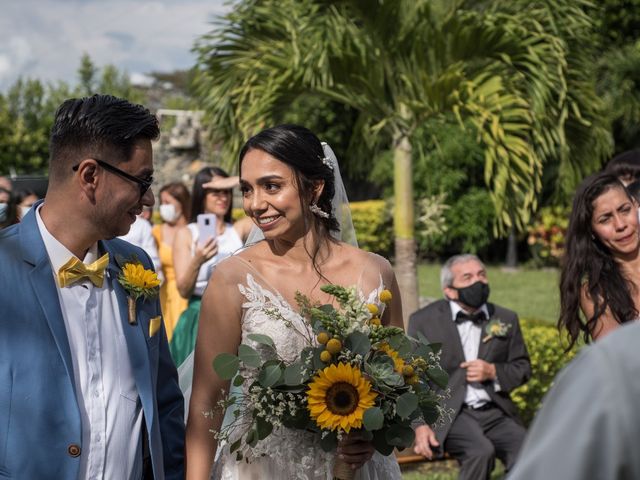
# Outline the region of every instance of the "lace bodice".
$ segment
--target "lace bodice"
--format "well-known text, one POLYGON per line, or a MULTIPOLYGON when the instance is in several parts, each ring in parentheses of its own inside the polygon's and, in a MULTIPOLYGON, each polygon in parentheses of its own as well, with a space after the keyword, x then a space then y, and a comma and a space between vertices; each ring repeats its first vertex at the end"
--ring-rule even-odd
MULTIPOLYGON (((236 462, 235 456, 229 455, 227 447, 223 450, 217 470, 223 480, 236 480, 248 478, 273 479, 318 480, 332 479, 332 473, 334 454, 325 452, 321 449, 317 436, 308 432, 280 428, 276 428, 268 438, 260 442, 250 451, 244 451, 250 463, 236 462)), ((274 342, 278 353, 285 361, 294 361, 312 337, 312 331, 300 314, 278 293, 267 288, 257 281, 252 273, 246 273, 246 283, 237 285, 245 301, 242 305, 242 342, 258 350, 267 348, 249 339, 248 335, 253 333, 269 335, 274 342)), ((375 456, 356 474, 356 479, 367 480, 400 479, 400 471, 394 456, 384 457, 376 452, 375 456)), ((362 299, 370 303, 374 301, 383 287, 381 277, 379 286, 362 299)), ((244 385, 251 385, 256 370, 247 370, 242 372, 246 379, 244 385)))

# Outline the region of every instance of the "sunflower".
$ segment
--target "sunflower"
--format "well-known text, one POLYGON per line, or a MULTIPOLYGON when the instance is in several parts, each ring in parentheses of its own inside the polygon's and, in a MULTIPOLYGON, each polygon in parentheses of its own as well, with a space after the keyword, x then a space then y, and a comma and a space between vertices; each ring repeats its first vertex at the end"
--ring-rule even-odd
POLYGON ((308 407, 311 416, 320 428, 334 430, 340 428, 348 433, 350 429, 362 427, 362 421, 364 412, 373 406, 377 394, 371 390, 371 384, 362 375, 360 370, 344 363, 337 363, 320 370, 309 385, 308 395, 308 407))
POLYGON ((122 272, 127 282, 136 287, 142 289, 153 288, 159 286, 160 282, 156 273, 151 270, 146 270, 142 264, 127 263, 124 267, 122 272))
POLYGON ((402 375, 403 373, 403 369, 405 366, 405 361, 400 357, 398 352, 391 348, 388 343, 384 342, 378 346, 378 350, 386 353, 390 357, 391 357, 394 363, 394 370, 398 373, 402 375))

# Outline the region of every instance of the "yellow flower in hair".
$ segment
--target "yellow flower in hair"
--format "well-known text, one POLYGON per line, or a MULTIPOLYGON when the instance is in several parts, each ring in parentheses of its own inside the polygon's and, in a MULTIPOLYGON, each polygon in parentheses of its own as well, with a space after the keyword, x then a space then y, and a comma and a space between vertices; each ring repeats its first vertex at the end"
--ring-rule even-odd
POLYGON ((308 407, 310 415, 321 429, 335 430, 339 428, 348 433, 352 429, 361 428, 364 412, 373 406, 377 395, 371 388, 370 382, 363 377, 359 369, 344 363, 337 363, 329 366, 319 371, 310 384, 307 394, 308 407))

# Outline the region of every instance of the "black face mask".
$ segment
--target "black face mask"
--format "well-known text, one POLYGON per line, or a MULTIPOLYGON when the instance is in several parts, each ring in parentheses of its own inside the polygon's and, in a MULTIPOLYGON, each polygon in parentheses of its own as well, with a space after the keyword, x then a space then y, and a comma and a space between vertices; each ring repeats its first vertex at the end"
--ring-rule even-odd
POLYGON ((481 307, 488 299, 490 291, 489 285, 480 281, 478 281, 469 286, 460 288, 450 287, 458 291, 458 300, 464 304, 475 309, 481 307))

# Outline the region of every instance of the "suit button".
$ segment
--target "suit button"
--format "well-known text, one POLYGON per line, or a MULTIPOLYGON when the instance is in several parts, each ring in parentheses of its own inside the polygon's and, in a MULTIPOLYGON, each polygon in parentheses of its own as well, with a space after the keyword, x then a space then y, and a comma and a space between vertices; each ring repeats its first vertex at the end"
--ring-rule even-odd
POLYGON ((73 457, 77 457, 79 456, 81 452, 81 448, 77 445, 76 444, 72 444, 68 446, 68 454, 73 457))

